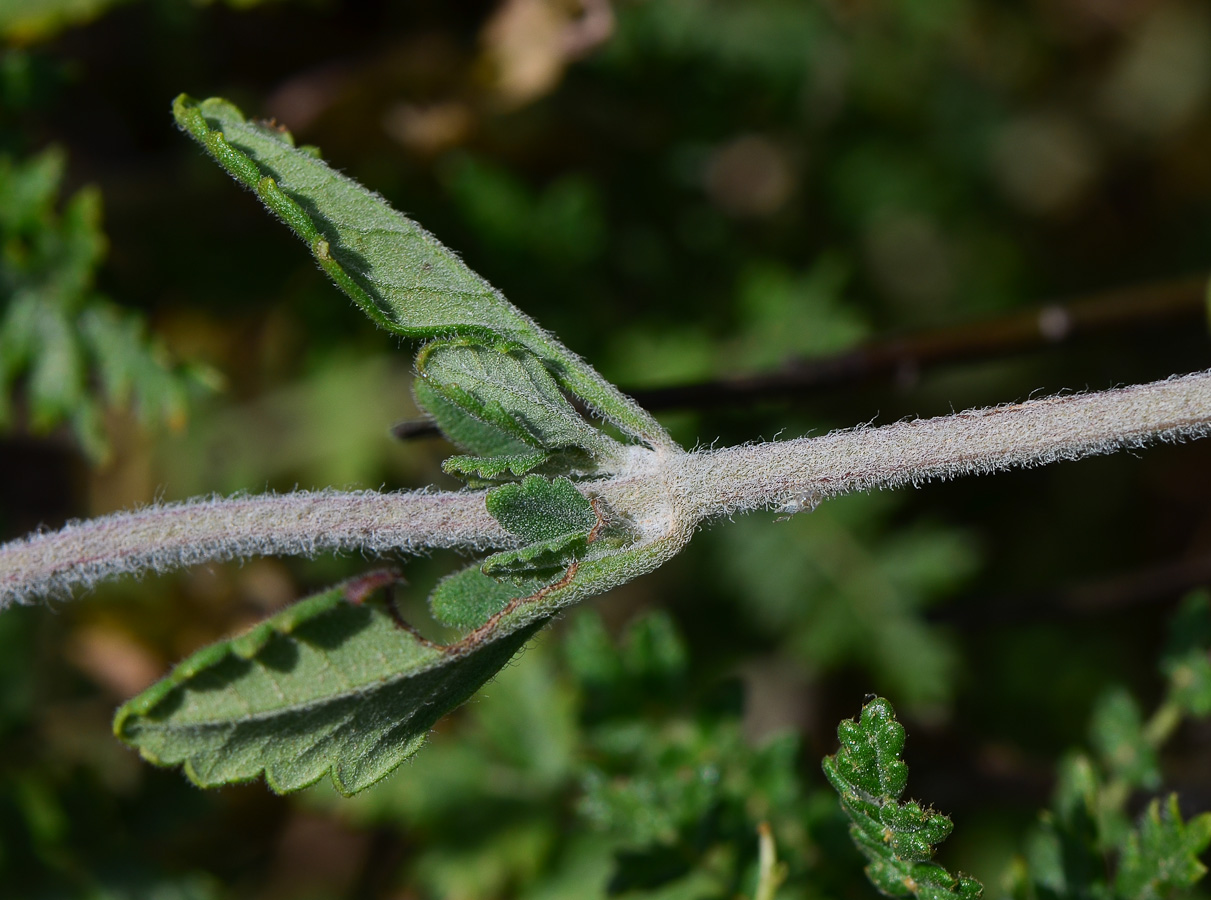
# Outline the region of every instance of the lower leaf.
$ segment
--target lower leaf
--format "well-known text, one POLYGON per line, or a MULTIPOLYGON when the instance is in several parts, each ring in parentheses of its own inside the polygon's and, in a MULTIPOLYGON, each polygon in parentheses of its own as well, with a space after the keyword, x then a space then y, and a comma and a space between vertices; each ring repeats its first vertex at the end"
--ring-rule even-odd
POLYGON ((114 732, 154 764, 183 765, 186 775, 201 787, 264 778, 279 793, 301 789, 329 774, 337 791, 351 795, 375 783, 418 750, 427 732, 441 716, 461 704, 510 661, 517 650, 559 610, 576 601, 598 594, 658 567, 683 546, 686 536, 676 531, 654 540, 622 549, 605 547, 602 557, 573 561, 553 579, 521 580, 506 589, 474 568, 445 580, 449 596, 434 609, 444 619, 471 628, 460 640, 444 646, 425 639, 400 618, 391 601, 365 602, 376 590, 399 579, 391 572, 375 572, 304 600, 237 638, 204 648, 177 666, 168 677, 122 706, 115 719, 114 732))
POLYGON ((378 572, 307 599, 235 639, 207 647, 178 665, 168 677, 122 706, 115 717, 114 732, 148 760, 159 765, 183 764, 187 776, 202 787, 255 779, 263 773, 270 787, 279 793, 304 788, 328 774, 337 790, 350 795, 377 782, 419 749, 428 731, 442 715, 461 704, 504 666, 546 619, 540 619, 500 637, 443 646, 425 640, 400 620, 389 603, 359 602, 375 588, 395 579, 378 572))

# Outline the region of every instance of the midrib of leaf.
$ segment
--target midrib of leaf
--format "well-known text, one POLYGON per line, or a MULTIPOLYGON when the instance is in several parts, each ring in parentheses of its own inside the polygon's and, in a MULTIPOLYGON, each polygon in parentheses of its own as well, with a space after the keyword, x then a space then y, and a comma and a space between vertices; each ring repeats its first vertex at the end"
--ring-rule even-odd
POLYGON ((249 122, 233 104, 214 98, 198 103, 183 95, 173 103, 177 122, 202 144, 229 173, 256 192, 263 202, 306 242, 322 268, 376 322, 397 334, 420 339, 443 336, 494 337, 516 342, 541 358, 561 385, 624 430, 656 448, 674 449, 676 445, 655 419, 515 307, 419 225, 392 209, 382 198, 329 168, 313 151, 296 148, 288 132, 249 122))

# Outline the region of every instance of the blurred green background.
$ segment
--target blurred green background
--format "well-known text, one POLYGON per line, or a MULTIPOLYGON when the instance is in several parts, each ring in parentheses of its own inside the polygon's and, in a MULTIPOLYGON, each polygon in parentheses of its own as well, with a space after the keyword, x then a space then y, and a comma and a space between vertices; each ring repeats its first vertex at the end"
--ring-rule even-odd
MULTIPOLYGON (((836 378, 824 389, 754 392, 734 401, 719 387, 660 415, 686 446, 787 436, 1164 377, 1211 366, 1203 286, 1211 257, 1211 5, 1193 0, 934 0, 506 0, 463 3, 313 0, 0 0, 0 538, 158 499, 265 489, 455 487, 438 467, 449 448, 438 439, 394 440, 389 427, 413 416, 409 349, 373 327, 319 274, 302 246, 173 128, 173 95, 221 96, 282 125, 431 230, 511 299, 622 387, 636 390, 779 372, 899 334, 951 356, 836 378), (1036 320, 1040 305, 1082 297, 1096 310, 1125 295, 1136 313, 1084 337, 1045 317, 1053 342, 1012 354, 991 351, 954 325, 1036 320)), ((985 880, 991 897, 1049 794, 1058 756, 1083 739, 1094 698, 1121 683, 1149 709, 1164 687, 1155 664, 1179 598, 1211 579, 1211 441, 905 491, 839 499, 784 523, 767 513, 711 526, 665 569, 566 615, 385 784, 349 802, 323 784, 297 797, 275 798, 260 784, 201 793, 176 772, 152 770, 109 736, 111 710, 192 649, 370 564, 360 557, 254 561, 98 587, 75 602, 14 609, 0 616, 0 891, 5 897, 240 898, 751 897, 758 821, 770 820, 791 876, 779 897, 873 897, 818 767, 842 719, 876 691, 894 702, 909 731, 910 792, 956 818, 944 860, 985 880)), ((1211 726, 1187 724, 1162 759, 1187 814, 1211 809, 1211 726)), ((426 589, 457 560, 442 554, 408 563, 407 616, 424 623, 426 589)))

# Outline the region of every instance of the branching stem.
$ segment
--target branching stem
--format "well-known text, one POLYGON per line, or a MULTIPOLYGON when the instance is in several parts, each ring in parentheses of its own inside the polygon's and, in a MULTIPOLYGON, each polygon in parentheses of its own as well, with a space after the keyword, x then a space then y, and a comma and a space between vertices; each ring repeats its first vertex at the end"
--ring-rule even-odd
MULTIPOLYGON (((633 467, 617 478, 587 483, 586 488, 616 510, 654 523, 653 533, 689 533, 700 520, 764 508, 794 511, 847 492, 894 487, 1112 452, 1157 441, 1195 438, 1211 433, 1211 375, 1210 371, 1100 393, 1059 396, 936 418, 835 432, 824 436, 696 452, 644 452, 633 467)), ((70 525, 57 532, 41 533, 0 546, 0 606, 35 596, 55 595, 117 575, 173 569, 206 561, 261 555, 307 555, 325 551, 411 552, 450 546, 477 551, 516 543, 486 511, 483 492, 344 493, 327 491, 203 500, 157 506, 70 525)))

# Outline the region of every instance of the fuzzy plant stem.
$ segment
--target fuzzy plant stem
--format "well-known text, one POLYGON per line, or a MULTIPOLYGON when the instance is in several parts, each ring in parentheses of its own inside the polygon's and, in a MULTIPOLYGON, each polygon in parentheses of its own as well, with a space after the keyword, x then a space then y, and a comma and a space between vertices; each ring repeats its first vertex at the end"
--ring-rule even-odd
MULTIPOLYGON (((894 487, 1112 452, 1153 442, 1197 438, 1211 433, 1211 371, 1101 393, 1066 395, 935 418, 835 432, 824 436, 688 453, 678 451, 639 454, 634 465, 615 478, 584 483, 583 489, 656 532, 689 535, 701 520, 764 508, 791 513, 808 509, 824 499, 854 491, 894 487)), ((0 546, 0 606, 37 596, 60 595, 107 577, 147 571, 164 571, 202 562, 260 555, 308 555, 323 551, 358 549, 374 553, 454 547, 478 551, 517 543, 487 512, 483 492, 344 493, 327 491, 189 501, 74 523, 57 532, 41 533, 0 546)))
POLYGON ((202 562, 265 555, 312 555, 325 551, 414 552, 430 548, 461 547, 472 549, 507 546, 516 541, 486 512, 483 492, 436 493, 432 492, 388 493, 323 491, 193 500, 177 504, 164 504, 70 524, 58 531, 38 533, 0 546, 0 608, 29 597, 65 595, 73 588, 124 574, 166 571, 202 562))
POLYGON ((1074 459, 1138 447, 1157 441, 1175 441, 1211 435, 1211 370, 1147 384, 1088 394, 1063 395, 934 418, 835 432, 824 436, 727 448, 693 455, 685 464, 686 491, 699 519, 765 508, 808 509, 825 499, 854 491, 887 488, 1074 459))

